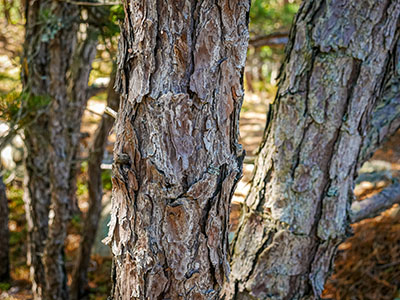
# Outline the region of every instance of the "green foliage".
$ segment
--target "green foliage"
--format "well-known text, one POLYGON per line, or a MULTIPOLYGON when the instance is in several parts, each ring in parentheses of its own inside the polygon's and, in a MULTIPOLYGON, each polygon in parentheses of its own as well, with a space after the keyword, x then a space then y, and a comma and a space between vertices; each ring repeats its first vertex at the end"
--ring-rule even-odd
POLYGON ((296 0, 291 1, 279 0, 253 0, 252 3, 250 13, 250 32, 255 35, 268 34, 278 31, 289 31, 293 18, 299 7, 300 1, 296 0))
POLYGON ((104 191, 105 190, 109 190, 109 192, 112 188, 112 184, 111 180, 112 174, 111 170, 103 170, 101 175, 102 179, 102 183, 104 191))
POLYGON ((71 226, 78 232, 80 232, 81 231, 83 226, 81 216, 79 215, 73 215, 70 222, 71 226))
POLYGON ((0 282, 0 291, 6 291, 10 289, 11 288, 11 284, 7 282, 0 282))
MULTIPOLYGON (((115 59, 117 55, 117 47, 120 30, 119 24, 124 20, 124 10, 122 5, 114 5, 112 6, 98 8, 94 11, 92 10, 88 10, 89 15, 86 22, 90 25, 94 25, 99 31, 99 44, 97 48, 97 53, 96 58, 92 65, 92 69, 89 80, 89 84, 93 84, 96 78, 104 77, 108 77, 111 73, 115 59)), ((106 95, 104 92, 102 95, 98 95, 99 100, 106 100, 106 95)))
POLYGON ((88 189, 86 183, 79 180, 78 179, 77 188, 77 194, 78 196, 87 195, 88 193, 88 189))
POLYGON ((1 17, 5 19, 7 23, 15 25, 16 24, 22 21, 22 14, 23 8, 20 0, 9 0, 5 1, 1 1, 0 4, 0 13, 1 17))
POLYGON ((25 237, 24 233, 23 233, 19 231, 12 231, 14 232, 10 232, 10 236, 9 240, 10 246, 15 246, 19 244, 23 241, 25 237))
POLYGON ((47 107, 51 100, 50 96, 44 95, 33 95, 28 92, 18 92, 12 91, 6 94, 0 95, 0 120, 6 121, 15 124, 19 125, 20 128, 30 123, 39 111, 47 107))
POLYGON ((109 40, 119 36, 120 29, 118 24, 123 21, 124 17, 124 11, 122 5, 112 5, 114 6, 97 7, 82 11, 82 23, 86 23, 97 28, 100 33, 100 38, 103 43, 107 43, 109 40))
POLYGON ((48 42, 53 39, 58 32, 65 26, 65 24, 64 20, 60 20, 51 10, 50 8, 42 8, 39 13, 39 23, 43 25, 41 27, 43 31, 41 35, 41 41, 44 42, 48 42))
POLYGON ((13 211, 17 211, 17 214, 23 214, 24 212, 23 189, 20 187, 14 185, 10 185, 7 190, 7 196, 10 202, 10 207, 13 211))
POLYGON ((124 10, 122 5, 114 5, 110 7, 108 17, 104 23, 104 25, 102 28, 102 34, 104 39, 108 38, 112 38, 119 35, 120 31, 119 23, 123 21, 124 17, 124 10))
MULTIPOLYGON (((300 4, 300 0, 253 0, 250 11, 250 23, 249 27, 250 33, 250 39, 278 33, 285 35, 289 33, 294 16, 298 9, 300 4)), ((246 82, 247 86, 250 86, 256 92, 261 92, 266 91, 272 99, 275 89, 276 79, 280 64, 284 56, 284 47, 281 45, 273 47, 266 46, 257 48, 249 47, 247 65, 247 71, 251 70, 253 76, 250 83, 246 82)))
POLYGON ((87 172, 88 168, 88 163, 87 161, 83 161, 81 164, 81 172, 83 173, 87 172))
MULTIPOLYGON (((88 195, 88 190, 86 177, 84 176, 79 176, 77 180, 77 195, 80 196, 84 196, 88 195)), ((80 170, 82 174, 87 174, 88 168, 88 163, 87 161, 83 161, 81 164, 81 170, 80 170)))
POLYGON ((12 263, 15 267, 20 266, 26 266, 26 262, 24 258, 25 252, 24 244, 26 240, 27 234, 27 229, 26 224, 24 204, 23 197, 23 187, 19 184, 11 184, 7 186, 7 195, 9 206, 9 224, 13 224, 13 227, 10 227, 10 235, 9 239, 10 247, 10 256, 12 263))

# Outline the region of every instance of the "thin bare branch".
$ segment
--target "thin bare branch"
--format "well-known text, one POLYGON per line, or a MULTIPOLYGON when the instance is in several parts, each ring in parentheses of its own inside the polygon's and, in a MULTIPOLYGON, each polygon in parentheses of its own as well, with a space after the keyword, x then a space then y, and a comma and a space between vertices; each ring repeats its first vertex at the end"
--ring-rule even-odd
POLYGON ((106 107, 104 112, 115 119, 117 118, 117 112, 112 109, 112 108, 108 106, 106 107))
POLYGON ((92 2, 80 1, 64 0, 64 2, 65 2, 76 5, 85 6, 108 6, 117 5, 121 5, 121 3, 119 2, 92 2))
POLYGON ((99 94, 107 91, 107 85, 92 85, 88 87, 87 96, 88 99, 99 94))
POLYGON ((390 208, 395 204, 400 202, 400 183, 398 182, 391 185, 383 190, 379 193, 369 198, 362 201, 353 202, 351 208, 352 212, 351 217, 351 222, 355 223, 367 218, 371 218, 376 216, 383 211, 390 208))
POLYGON ((289 33, 290 32, 276 32, 271 34, 260 36, 251 39, 250 38, 249 45, 254 47, 256 48, 266 46, 274 47, 272 46, 279 47, 284 47, 288 41, 289 33))

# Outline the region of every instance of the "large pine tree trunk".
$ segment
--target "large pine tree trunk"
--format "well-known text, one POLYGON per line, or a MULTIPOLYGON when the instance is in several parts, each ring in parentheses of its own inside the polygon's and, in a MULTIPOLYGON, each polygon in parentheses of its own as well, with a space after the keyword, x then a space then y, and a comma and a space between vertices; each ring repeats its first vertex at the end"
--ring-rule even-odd
POLYGON ((358 168, 388 133, 393 132, 399 125, 399 88, 393 85, 394 90, 388 91, 387 87, 393 84, 393 74, 399 75, 399 58, 396 46, 400 32, 399 27, 400 1, 383 0, 349 1, 305 1, 297 14, 287 50, 287 56, 282 68, 277 96, 269 111, 265 134, 257 161, 251 190, 245 201, 243 213, 232 249, 232 272, 226 291, 228 299, 317 299, 323 290, 326 278, 331 270, 337 247, 349 233, 349 216, 355 178, 358 168), (387 124, 383 123, 382 105, 387 108, 394 104, 397 112, 388 114, 387 124), (389 94, 397 90, 397 104, 392 102, 389 94), (374 125, 385 125, 380 129, 374 128, 374 125))
POLYGON ((0 282, 8 281, 9 277, 9 242, 8 215, 9 211, 8 206, 8 201, 6 195, 6 188, 3 182, 1 174, 0 177, 0 282))
POLYGON ((22 62, 24 95, 27 102, 27 107, 32 110, 30 114, 32 122, 25 129, 25 141, 27 145, 25 191, 24 195, 28 227, 28 262, 30 266, 34 299, 68 299, 67 280, 64 265, 63 249, 67 223, 69 219, 74 187, 74 160, 76 156, 79 139, 81 117, 87 101, 87 84, 93 58, 96 50, 97 36, 87 33, 87 39, 77 43, 80 8, 76 5, 56 1, 29 1, 26 8, 26 29, 24 55, 22 62), (50 102, 44 107, 38 107, 38 103, 50 102))
POLYGON ((243 96, 242 78, 248 39, 248 21, 249 1, 150 1, 124 1, 126 18, 122 30, 120 42, 118 85, 122 98, 116 126, 117 139, 114 152, 112 213, 108 239, 114 257, 113 284, 112 299, 216 299, 229 269, 227 258, 229 206, 235 185, 241 174, 242 149, 238 142, 238 119, 243 96))

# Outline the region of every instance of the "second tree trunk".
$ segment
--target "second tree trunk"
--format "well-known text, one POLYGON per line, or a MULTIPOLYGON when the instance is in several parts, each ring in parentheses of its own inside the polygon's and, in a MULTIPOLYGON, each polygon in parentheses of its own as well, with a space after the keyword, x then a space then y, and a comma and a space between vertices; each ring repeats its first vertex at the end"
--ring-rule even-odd
POLYGON ((270 106, 265 134, 257 161, 250 193, 246 199, 240 224, 233 243, 232 270, 230 282, 227 289, 227 299, 300 299, 319 298, 324 288, 325 280, 331 271, 337 247, 350 234, 349 217, 354 181, 358 168, 366 158, 364 147, 371 153, 371 146, 366 145, 367 138, 375 144, 374 137, 370 135, 372 114, 377 108, 393 73, 397 74, 399 58, 395 48, 399 35, 400 1, 305 1, 295 19, 280 80, 279 89, 275 101, 270 106))

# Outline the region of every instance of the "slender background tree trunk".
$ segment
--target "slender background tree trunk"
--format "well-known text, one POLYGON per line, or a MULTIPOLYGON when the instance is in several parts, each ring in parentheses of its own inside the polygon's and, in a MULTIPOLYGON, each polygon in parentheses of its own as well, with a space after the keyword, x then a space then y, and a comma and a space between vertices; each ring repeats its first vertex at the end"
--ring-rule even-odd
POLYGON ((228 256, 228 232, 229 206, 236 183, 241 175, 241 167, 244 154, 238 142, 238 119, 243 96, 242 78, 248 40, 248 16, 250 1, 151 1, 142 2, 128 1, 124 3, 126 16, 121 35, 117 84, 122 97, 116 127, 117 140, 114 150, 112 214, 107 242, 111 247, 114 258, 112 299, 217 299, 226 276, 229 272, 228 256))
MULTIPOLYGON (((49 163, 50 150, 49 149, 48 112, 46 107, 42 107, 36 112, 35 120, 30 126, 26 127, 24 133, 27 152, 25 162, 26 173, 25 178, 25 190, 24 194, 25 208, 28 226, 28 258, 27 262, 30 268, 33 295, 35 299, 45 299, 46 281, 44 266, 42 259, 45 242, 47 238, 49 208, 51 199, 50 192, 49 163)), ((49 33, 44 30, 50 19, 46 20, 43 15, 50 10, 50 3, 42 1, 32 1, 26 5, 26 28, 22 73, 23 86, 29 96, 35 96, 39 99, 43 98, 47 103, 49 96, 49 75, 48 64, 49 54, 48 45, 49 33), (45 38, 41 36, 46 33, 45 38)))
POLYGON ((6 195, 6 188, 3 182, 1 174, 0 176, 0 246, 0 282, 8 281, 9 277, 9 238, 8 219, 9 221, 8 215, 9 211, 8 206, 8 201, 6 195))
POLYGON ((98 32, 88 28, 86 32, 87 39, 77 40, 80 17, 80 6, 56 1, 40 0, 28 2, 26 9, 26 30, 23 63, 23 94, 27 101, 26 105, 33 105, 32 124, 25 129, 25 140, 27 145, 25 191, 25 202, 28 225, 28 264, 30 265, 34 299, 68 299, 67 279, 64 264, 63 250, 67 224, 70 214, 70 210, 75 191, 75 163, 80 135, 80 127, 81 119, 88 95, 88 80, 92 61, 95 56, 98 32), (37 106, 42 103, 47 102, 46 106, 37 106))
MULTIPOLYGON (((88 163, 88 172, 89 208, 84 222, 83 231, 77 257, 72 276, 71 293, 71 300, 84 299, 88 294, 87 277, 87 273, 90 262, 90 257, 91 251, 96 235, 99 220, 101 216, 103 189, 101 174, 102 176, 101 164, 103 159, 109 133, 114 123, 114 118, 104 113, 94 137, 93 143, 90 148, 88 163)), ((108 88, 107 105, 116 111, 118 110, 119 98, 119 94, 114 91, 115 76, 115 72, 113 72, 108 88)))
POLYGON ((287 49, 287 56, 281 71, 279 90, 275 100, 269 110, 265 134, 257 161, 251 190, 245 201, 243 213, 233 244, 232 269, 230 281, 227 285, 227 299, 318 299, 323 290, 325 281, 331 270, 337 247, 349 234, 350 205, 352 200, 354 181, 358 168, 387 134, 397 127, 396 117, 392 118, 382 136, 376 137, 376 131, 371 136, 372 123, 393 74, 398 74, 399 57, 396 48, 399 32, 400 1, 304 1, 297 15, 287 49))

